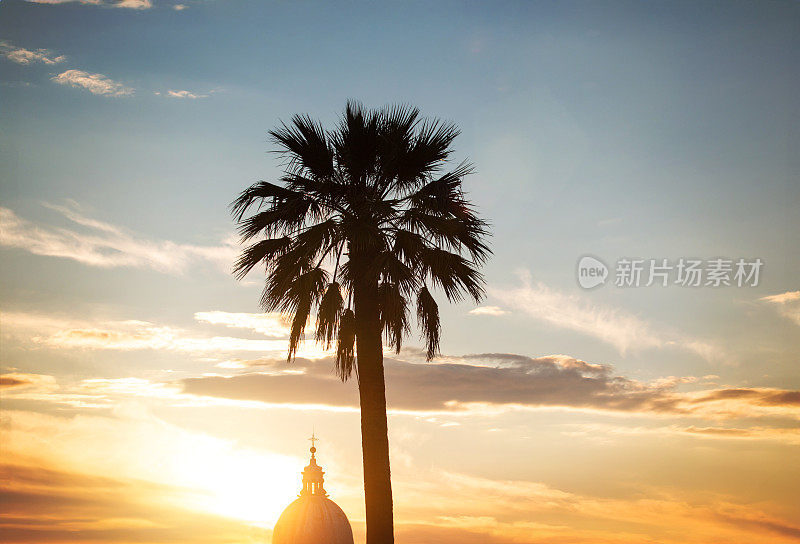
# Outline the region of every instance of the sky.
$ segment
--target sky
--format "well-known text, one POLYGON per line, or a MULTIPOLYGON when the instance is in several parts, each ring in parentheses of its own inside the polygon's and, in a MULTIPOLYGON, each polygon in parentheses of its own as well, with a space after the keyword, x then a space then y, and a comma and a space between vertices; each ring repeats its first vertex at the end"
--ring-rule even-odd
POLYGON ((329 354, 307 341, 292 364, 285 363, 288 330, 281 316, 259 311, 262 278, 256 272, 238 282, 230 272, 240 246, 228 205, 247 185, 282 173, 267 131, 299 112, 333 126, 349 98, 373 108, 402 102, 461 127, 453 160, 471 159, 477 171, 463 182, 472 202, 491 225, 493 258, 486 264, 487 298, 480 304, 441 305, 443 355, 428 364, 413 333, 402 352, 385 356, 397 544, 444 542, 503 544, 580 543, 740 544, 800 542, 800 282, 800 192, 797 120, 800 91, 800 5, 795 2, 257 2, 214 0, 5 0, 0 5, 0 440, 3 503, 0 526, 4 542, 264 543, 280 513, 297 495, 313 429, 320 438, 317 457, 326 472, 325 488, 351 519, 357 543, 365 539, 357 385, 336 380, 329 354), (600 270, 599 284, 589 287, 589 268, 600 270))

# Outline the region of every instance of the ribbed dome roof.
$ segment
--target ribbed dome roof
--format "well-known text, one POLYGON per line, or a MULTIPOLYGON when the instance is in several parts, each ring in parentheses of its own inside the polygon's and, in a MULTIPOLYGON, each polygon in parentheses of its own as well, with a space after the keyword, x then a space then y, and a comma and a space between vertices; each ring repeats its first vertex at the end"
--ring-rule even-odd
POLYGON ((339 506, 323 495, 303 495, 288 506, 281 515, 273 530, 272 544, 353 544, 353 536, 350 524, 346 516, 339 506))
POLYGON ((314 442, 318 439, 312 435, 311 460, 302 473, 303 488, 298 499, 291 503, 282 513, 273 530, 272 544, 353 544, 353 535, 348 519, 340 507, 328 498, 325 490, 322 468, 316 463, 314 442))

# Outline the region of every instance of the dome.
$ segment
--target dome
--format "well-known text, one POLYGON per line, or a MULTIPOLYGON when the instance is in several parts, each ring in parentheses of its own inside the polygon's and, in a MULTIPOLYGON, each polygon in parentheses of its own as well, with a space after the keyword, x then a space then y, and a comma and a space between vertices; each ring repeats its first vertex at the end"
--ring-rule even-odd
POLYGON ((272 538, 272 544, 353 544, 353 536, 350 524, 345 514, 340 507, 327 497, 320 495, 306 495, 299 498, 293 502, 284 510, 274 528, 272 538))
POLYGON ((328 498, 323 486, 323 469, 316 463, 314 442, 316 439, 312 434, 311 460, 302 473, 303 488, 298 498, 284 510, 273 529, 272 544, 353 544, 352 529, 345 514, 338 505, 328 498))

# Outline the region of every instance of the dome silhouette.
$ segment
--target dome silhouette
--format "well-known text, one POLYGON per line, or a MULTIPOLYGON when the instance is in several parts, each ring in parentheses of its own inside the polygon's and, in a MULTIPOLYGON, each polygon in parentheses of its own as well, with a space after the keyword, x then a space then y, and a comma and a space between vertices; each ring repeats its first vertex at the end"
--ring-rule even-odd
MULTIPOLYGON (((316 462, 316 448, 312 445, 310 461, 302 473, 303 488, 298 498, 284 510, 273 529, 272 544, 353 544, 353 536, 351 527, 346 515, 338 505, 328 498, 323 486, 323 470, 316 462)), ((317 439, 312 434, 312 444, 317 439)))

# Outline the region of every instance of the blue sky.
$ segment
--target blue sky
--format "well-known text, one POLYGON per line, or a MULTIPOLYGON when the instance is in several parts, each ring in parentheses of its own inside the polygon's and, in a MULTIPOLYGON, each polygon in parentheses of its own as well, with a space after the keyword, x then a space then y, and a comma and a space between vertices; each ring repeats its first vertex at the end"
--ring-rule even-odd
MULTIPOLYGON (((228 377, 249 371, 218 366, 231 358, 248 359, 258 348, 190 348, 166 334, 264 339, 256 329, 236 331, 232 315, 258 313, 259 277, 238 284, 228 273, 236 239, 227 206, 240 190, 259 179, 275 179, 281 171, 266 132, 295 113, 307 113, 331 126, 350 97, 372 106, 408 102, 427 115, 455 121, 463 131, 455 143, 457 159, 470 158, 478 171, 464 183, 475 205, 492 224, 494 256, 485 268, 489 294, 480 315, 468 304, 443 308, 443 355, 506 353, 538 358, 557 354, 613 367, 616 374, 643 384, 687 378, 670 386, 675 394, 730 388, 789 391, 799 388, 798 357, 800 234, 797 119, 800 90, 800 5, 794 2, 409 2, 398 4, 343 2, 148 1, 43 3, 5 0, 0 6, 0 191, 4 213, 0 301, 6 314, 4 361, 9 371, 71 385, 84 380, 147 380, 151 386, 213 373, 228 377), (618 259, 759 258, 765 263, 758 287, 653 287, 580 289, 575 278, 576 261, 589 253, 613 267, 618 259), (71 343, 75 331, 129 331, 163 342, 143 349, 129 339, 112 347, 71 343), (197 318, 196 312, 221 312, 217 322, 197 318)), ((507 446, 541 422, 556 435, 574 423, 572 413, 512 413, 489 425, 514 430, 507 446)), ((222 436, 225 427, 160 405, 147 408, 173 424, 222 436)), ((549 446, 550 485, 575 483, 562 446, 549 446)), ((466 474, 509 478, 485 467, 486 446, 459 465, 466 474)), ((448 448, 439 435, 414 458, 424 465, 448 448)), ((288 455, 293 434, 277 416, 268 421, 288 436, 270 450, 288 455)), ((605 451, 609 457, 657 448, 649 443, 605 451)), ((347 436, 353 430, 328 412, 319 415, 347 436)), ((656 486, 658 464, 635 477, 656 486)), ((753 416, 734 423, 762 429, 772 425, 753 416)), ((426 423, 402 423, 405 435, 421 434, 426 423)), ((52 412, 27 396, 18 408, 52 412)), ((727 492, 753 498, 747 485, 727 492)), ((771 414, 771 423, 784 430, 783 415, 771 414)), ((341 439, 341 459, 358 458, 348 450, 341 439)), ((466 435, 450 436, 453 444, 469 443, 466 435)), ((674 455, 688 463, 689 445, 674 455)), ((614 422, 622 428, 638 428, 634 422, 614 422)), ((584 416, 598 426, 604 415, 584 416)), ((523 471, 533 482, 544 475, 523 471)), ((719 473, 713 485, 727 486, 719 473)))
MULTIPOLYGON (((204 2, 179 11, 164 3, 145 10, 98 8, 72 3, 54 6, 14 2, 3 5, 2 36, 14 46, 48 50, 67 59, 56 65, 4 63, 4 200, 10 207, 39 216, 38 202, 71 199, 98 212, 98 216, 148 236, 194 243, 213 243, 232 229, 225 205, 247 183, 278 174, 265 131, 296 112, 307 112, 330 124, 349 97, 373 106, 402 101, 417 105, 427 114, 457 121, 464 131, 457 143, 458 156, 473 159, 479 173, 466 183, 477 205, 494 224, 496 256, 487 268, 490 283, 514 283, 516 269, 529 269, 537 279, 564 290, 574 289, 574 261, 585 252, 606 258, 761 257, 767 262, 760 295, 791 290, 798 257, 796 247, 798 186, 793 152, 797 89, 796 6, 776 4, 768 10, 754 4, 510 3, 498 10, 479 3, 408 4, 403 6, 204 2), (67 68, 102 74, 134 91, 116 99, 56 84, 49 79, 67 68), (168 90, 187 90, 205 98, 168 98, 168 90)), ((621 302, 636 312, 652 312, 665 323, 688 320, 687 326, 704 330, 715 308, 757 294, 727 289, 722 293, 640 289, 625 293, 591 293, 594 300, 621 302)), ((461 335, 455 321, 444 340, 453 349, 473 335, 461 335)), ((139 289, 174 291, 170 286, 149 279, 139 289)), ((178 288, 183 300, 211 296, 178 288)), ((480 350, 482 339, 465 349, 480 350)), ((238 304, 253 306, 246 294, 238 304)), ((89 290, 98 282, 85 278, 89 290)))

